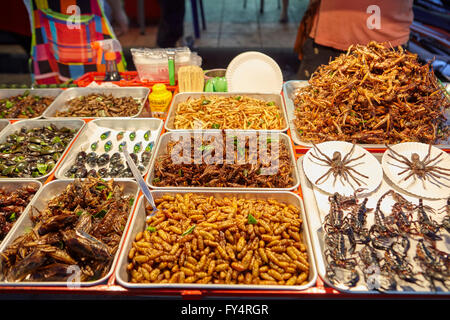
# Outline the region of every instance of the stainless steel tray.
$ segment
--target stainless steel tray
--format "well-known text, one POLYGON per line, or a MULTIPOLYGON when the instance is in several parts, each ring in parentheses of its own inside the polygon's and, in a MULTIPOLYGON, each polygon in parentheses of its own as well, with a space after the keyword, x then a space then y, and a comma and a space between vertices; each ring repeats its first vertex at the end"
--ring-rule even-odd
POLYGON ((0 132, 7 128, 10 124, 10 121, 5 119, 0 119, 0 132))
MULTIPOLYGON (((63 91, 63 89, 53 88, 49 88, 47 89, 0 89, 0 99, 2 99, 18 95, 22 95, 25 91, 29 91, 30 95, 34 95, 52 97, 58 97, 63 91)), ((42 117, 46 110, 43 110, 45 111, 41 114, 35 117, 31 118, 26 118, 29 120, 33 120, 37 119, 42 118, 42 117)), ((26 120, 23 118, 13 118, 9 119, 8 117, 8 120, 26 120)), ((47 108, 47 110, 50 106, 50 104, 47 108)))
MULTIPOLYGON (((268 136, 273 135, 282 141, 284 141, 289 152, 292 167, 293 185, 292 187, 282 188, 260 188, 230 187, 199 187, 189 186, 189 188, 200 190, 245 190, 250 191, 261 190, 284 191, 296 190, 300 184, 297 170, 296 169, 296 161, 290 137, 283 133, 273 132, 268 134, 268 136)), ((167 132, 162 135, 160 139, 157 147, 151 160, 149 172, 147 176, 147 183, 152 189, 163 190, 186 188, 187 187, 178 187, 174 186, 168 187, 155 186, 153 183, 155 163, 159 156, 167 154, 167 146, 170 141, 172 136, 182 134, 186 134, 190 135, 195 134, 194 131, 172 131, 173 132, 167 132)), ((245 131, 237 130, 233 132, 243 132, 245 131)), ((204 131, 195 131, 196 132, 206 132, 204 131)))
MULTIPOLYGON (((356 286, 352 288, 339 285, 334 285, 328 278, 326 274, 326 260, 324 254, 324 232, 322 226, 325 216, 329 210, 328 194, 313 186, 304 173, 302 162, 303 156, 298 159, 298 167, 306 214, 309 225, 310 234, 315 257, 317 270, 320 277, 327 285, 345 293, 366 294, 376 294, 381 292, 374 290, 369 290, 364 283, 364 278, 362 273, 360 273, 360 279, 356 286)), ((382 184, 373 193, 363 195, 369 198, 367 205, 368 208, 375 208, 377 200, 388 190, 392 189, 414 203, 418 203, 419 198, 406 193, 390 183, 384 174, 382 184)), ((448 295, 450 291, 442 291, 434 292, 426 288, 409 284, 410 286, 409 290, 384 291, 382 293, 401 294, 425 294, 448 295)), ((435 200, 424 199, 424 205, 428 205, 436 209, 442 208, 446 203, 447 199, 435 200)), ((369 228, 373 224, 374 216, 372 211, 367 216, 367 225, 369 228)), ((415 254, 415 244, 411 239, 411 247, 408 252, 411 256, 415 254)), ((437 221, 441 221, 445 215, 445 214, 434 214, 433 219, 437 221)), ((373 154, 380 161, 383 154, 373 154)), ((372 280, 379 281, 378 277, 372 280)))
MULTIPOLYGON (((284 83, 283 86, 283 95, 286 107, 286 110, 292 139, 296 145, 307 147, 312 147, 312 143, 302 141, 299 135, 293 122, 295 118, 294 110, 295 110, 294 102, 293 98, 296 90, 302 87, 308 86, 308 81, 300 80, 292 80, 284 83)), ((364 148, 369 148, 386 149, 385 145, 381 144, 358 144, 364 148)), ((445 149, 450 148, 450 136, 446 143, 436 145, 436 147, 445 149)), ((446 110, 447 124, 450 127, 450 109, 446 110)))
POLYGON ((122 250, 116 270, 115 277, 119 284, 129 289, 138 288, 169 288, 214 289, 267 290, 303 290, 315 285, 317 278, 317 270, 314 262, 313 251, 311 246, 308 223, 305 217, 302 199, 297 195, 291 192, 279 192, 265 191, 261 192, 247 191, 235 191, 231 192, 215 191, 201 191, 199 190, 193 191, 185 189, 183 190, 161 191, 151 191, 153 198, 158 199, 167 194, 177 194, 194 193, 221 198, 226 197, 236 196, 247 199, 273 199, 296 207, 300 209, 303 222, 303 238, 307 247, 308 259, 310 266, 309 276, 307 284, 300 286, 266 285, 238 285, 210 284, 163 284, 159 283, 151 284, 144 283, 138 284, 129 282, 129 277, 127 272, 128 258, 128 254, 132 246, 133 241, 138 233, 145 230, 146 226, 146 216, 145 207, 147 204, 145 197, 141 197, 137 205, 135 213, 122 250))
MULTIPOLYGON (((241 95, 270 102, 271 101, 275 102, 276 105, 279 106, 281 115, 284 120, 285 125, 286 126, 279 130, 264 130, 270 132, 284 132, 288 130, 288 120, 283 101, 281 94, 268 94, 256 93, 234 92, 222 92, 218 93, 206 92, 201 93, 180 93, 176 94, 172 100, 169 110, 167 118, 165 124, 165 129, 168 131, 185 131, 191 129, 175 129, 174 125, 174 121, 177 109, 178 108, 178 104, 187 100, 190 98, 193 99, 199 98, 203 96, 207 97, 210 96, 220 96, 229 97, 241 95)), ((202 130, 208 130, 207 128, 202 130)), ((216 129, 210 129, 213 130, 218 130, 216 129)))
MULTIPOLYGON (((33 208, 41 211, 45 208, 49 200, 64 191, 67 185, 73 182, 73 180, 55 180, 42 187, 27 209, 22 215, 20 220, 12 227, 8 240, 3 242, 0 247, 0 263, 2 258, 1 254, 15 239, 24 234, 24 231, 33 227, 33 223, 30 218, 33 208)), ((134 195, 135 201, 131 207, 129 217, 120 241, 117 252, 116 252, 108 274, 102 278, 94 281, 84 282, 67 282, 63 281, 43 282, 0 282, 0 286, 23 286, 27 287, 42 286, 54 286, 81 287, 99 285, 97 284, 105 283, 112 274, 118 259, 118 254, 123 243, 127 231, 132 220, 133 211, 136 206, 136 201, 138 194, 138 187, 136 182, 132 180, 123 180, 116 183, 124 187, 124 194, 129 195, 129 194, 134 195)))
MULTIPOLYGON (((113 146, 109 154, 112 154, 118 150, 119 142, 115 142, 115 135, 120 131, 136 131, 137 135, 136 140, 131 143, 126 135, 122 141, 126 141, 129 152, 135 143, 142 141, 142 149, 143 151, 148 143, 154 142, 152 153, 153 158, 158 142, 163 125, 163 121, 155 118, 105 118, 103 119, 98 119, 88 122, 71 148, 71 152, 65 157, 55 174, 55 178, 60 179, 69 179, 64 175, 67 171, 75 162, 78 152, 83 151, 90 152, 90 146, 94 141, 99 141, 99 153, 101 153, 102 144, 100 140, 100 135, 106 131, 111 131, 113 146), (143 135, 147 130, 151 130, 151 137, 148 142, 141 139, 143 135)), ((141 175, 146 175, 150 166, 151 158, 149 163, 146 167, 146 171, 141 175)), ((116 180, 121 180, 125 178, 113 178, 116 180)), ((106 138, 105 142, 110 140, 106 138)), ((129 177, 128 179, 133 179, 133 177, 129 177)))
MULTIPOLYGON (((0 189, 4 189, 8 191, 14 191, 28 185, 32 185, 37 187, 36 193, 33 196, 19 217, 13 225, 13 226, 19 223, 32 202, 39 193, 42 187, 42 183, 36 180, 28 179, 29 180, 21 179, 0 179, 0 189)), ((0 247, 3 242, 7 242, 11 234, 12 229, 8 233, 3 240, 0 240, 0 247)))
MULTIPOLYGON (((27 130, 39 127, 43 127, 52 124, 58 128, 65 127, 76 130, 73 138, 67 146, 60 157, 51 171, 45 175, 37 178, 36 179, 43 182, 54 172, 59 165, 61 161, 64 157, 73 141, 75 140, 78 134, 85 124, 84 120, 76 119, 68 119, 58 118, 60 119, 48 120, 43 119, 39 120, 24 120, 18 121, 10 125, 0 133, 0 143, 3 143, 9 135, 21 130, 22 128, 26 128, 27 130)), ((29 177, 25 178, 1 178, 4 179, 35 179, 29 177)))
POLYGON ((130 87, 108 88, 97 88, 84 87, 80 88, 71 88, 64 90, 64 92, 56 98, 54 102, 50 105, 44 113, 42 117, 49 119, 59 119, 63 118, 82 119, 115 118, 113 117, 56 117, 55 115, 57 111, 63 111, 68 109, 67 104, 68 101, 74 98, 91 94, 104 94, 108 95, 111 94, 115 97, 123 97, 130 96, 139 101, 141 105, 137 114, 131 116, 131 118, 138 117, 142 112, 148 97, 149 92, 149 88, 143 87, 130 87))

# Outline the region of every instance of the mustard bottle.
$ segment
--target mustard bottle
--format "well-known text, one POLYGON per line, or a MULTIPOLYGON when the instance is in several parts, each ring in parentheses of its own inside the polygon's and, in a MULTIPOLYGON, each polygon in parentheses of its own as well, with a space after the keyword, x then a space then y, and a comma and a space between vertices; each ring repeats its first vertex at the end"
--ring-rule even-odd
POLYGON ((172 98, 172 92, 167 89, 165 84, 159 83, 152 86, 152 91, 148 96, 150 109, 153 117, 163 117, 165 116, 170 103, 172 98))

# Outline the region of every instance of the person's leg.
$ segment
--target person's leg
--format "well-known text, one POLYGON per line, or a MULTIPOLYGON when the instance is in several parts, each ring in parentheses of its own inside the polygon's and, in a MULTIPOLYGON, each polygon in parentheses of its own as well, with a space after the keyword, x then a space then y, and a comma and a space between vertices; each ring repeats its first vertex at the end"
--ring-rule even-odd
POLYGON ((122 0, 108 0, 107 3, 110 7, 111 11, 111 16, 110 21, 112 17, 112 19, 114 22, 116 26, 116 36, 119 36, 128 32, 129 26, 129 22, 128 17, 124 9, 122 0))
POLYGON ((157 38, 157 45, 162 48, 176 47, 176 42, 183 36, 184 30, 185 1, 186 0, 159 0, 161 11, 161 17, 158 29, 157 38))
POLYGON ((288 20, 288 10, 289 0, 283 0, 282 3, 281 13, 279 21, 282 23, 286 23, 288 20))
POLYGON ((312 38, 308 38, 305 42, 303 46, 303 59, 301 60, 299 69, 297 73, 298 80, 308 80, 314 72, 320 65, 324 64, 328 64, 328 62, 338 56, 344 52, 333 48, 320 45, 315 43, 312 38))

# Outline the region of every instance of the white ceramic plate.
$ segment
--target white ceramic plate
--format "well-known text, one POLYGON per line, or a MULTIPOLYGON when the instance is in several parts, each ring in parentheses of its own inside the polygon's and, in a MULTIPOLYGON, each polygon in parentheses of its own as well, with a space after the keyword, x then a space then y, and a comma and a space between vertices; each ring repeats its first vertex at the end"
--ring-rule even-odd
POLYGON ((281 93, 283 82, 283 78, 281 70, 278 64, 270 57, 262 53, 253 51, 249 51, 236 56, 227 67, 226 76, 229 92, 241 92, 264 93, 273 93, 277 94, 281 93))
MULTIPOLYGON (((382 167, 384 172, 391 182, 403 190, 417 196, 424 198, 437 199, 448 198, 450 195, 450 176, 446 179, 442 178, 431 179, 422 179, 412 176, 406 180, 407 176, 412 172, 408 171, 399 175, 399 173, 405 171, 406 165, 391 158, 389 155, 394 155, 390 150, 386 150, 382 158, 382 167)), ((428 153, 429 145, 415 142, 407 142, 391 146, 392 150, 404 156, 410 160, 412 153, 417 153, 422 161, 428 153)), ((442 155, 438 160, 430 163, 430 165, 436 165, 443 168, 450 169, 450 156, 445 152, 433 146, 432 145, 430 155, 431 159, 437 156, 441 153, 442 155)))
MULTIPOLYGON (((347 165, 363 175, 367 176, 367 178, 360 176, 352 170, 349 170, 353 176, 359 180, 360 186, 354 179, 349 178, 350 183, 338 177, 335 179, 332 173, 325 179, 319 179, 331 168, 327 164, 314 158, 313 155, 324 159, 313 147, 308 151, 303 158, 303 167, 305 174, 312 184, 321 190, 329 194, 339 193, 348 196, 353 195, 356 189, 363 188, 364 190, 358 194, 367 194, 378 188, 382 181, 383 173, 380 163, 375 157, 362 147, 356 145, 353 151, 346 159, 354 159, 361 156, 358 160, 352 161, 347 165)), ((351 151, 353 144, 341 141, 328 141, 316 145, 319 150, 331 159, 335 151, 341 152, 342 160, 346 154, 351 151)))

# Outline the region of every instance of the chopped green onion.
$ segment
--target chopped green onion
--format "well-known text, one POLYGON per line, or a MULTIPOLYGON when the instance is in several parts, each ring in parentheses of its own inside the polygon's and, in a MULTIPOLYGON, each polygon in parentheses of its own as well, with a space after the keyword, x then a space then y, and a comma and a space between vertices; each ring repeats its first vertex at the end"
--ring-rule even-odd
POLYGON ((101 191, 105 189, 107 187, 103 185, 99 185, 95 187, 97 190, 101 191))
POLYGON ((7 109, 12 108, 14 105, 11 101, 7 100, 5 106, 7 109))
POLYGON ((108 200, 112 198, 113 193, 111 192, 109 192, 107 198, 106 199, 108 200))
POLYGON ((146 230, 150 232, 156 232, 156 228, 152 226, 148 226, 146 230))
POLYGON ((211 128, 212 126, 212 129, 220 129, 220 125, 218 124, 212 124, 211 128))
POLYGON ((10 221, 15 221, 16 219, 16 214, 14 213, 12 213, 9 218, 10 221))
POLYGON ((272 101, 271 101, 267 103, 267 106, 272 106, 276 104, 272 101))
POLYGON ((192 233, 196 226, 195 224, 192 226, 184 232, 181 236, 184 236, 189 234, 192 233))
POLYGON ((256 221, 255 217, 250 214, 248 214, 248 223, 251 224, 257 224, 257 219, 256 221))
POLYGON ((105 209, 100 210, 97 214, 94 215, 95 218, 103 218, 107 212, 105 209))
POLYGON ((47 165, 47 164, 38 163, 37 165, 37 169, 42 175, 46 174, 48 166, 47 165))
POLYGON ((201 145, 199 149, 201 151, 203 151, 208 150, 206 151, 213 149, 213 146, 212 145, 208 145, 204 146, 206 145, 201 145))
POLYGON ((202 101, 202 105, 206 105, 210 103, 212 101, 208 100, 206 100, 206 99, 202 101))

